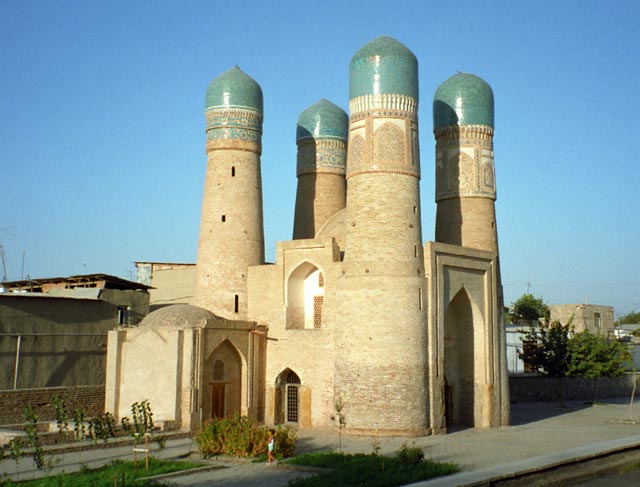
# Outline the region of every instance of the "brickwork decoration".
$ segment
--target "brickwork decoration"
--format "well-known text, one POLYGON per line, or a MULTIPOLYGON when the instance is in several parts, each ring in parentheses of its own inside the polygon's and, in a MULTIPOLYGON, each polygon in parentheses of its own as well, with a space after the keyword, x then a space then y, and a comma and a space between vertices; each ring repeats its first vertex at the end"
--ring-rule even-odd
POLYGON ((496 199, 493 152, 493 128, 486 126, 447 126, 436 131, 436 201, 452 198, 469 196, 496 199))
POLYGON ((344 175, 346 164, 346 141, 338 139, 303 139, 298 141, 297 168, 297 175, 317 173, 332 173, 344 175))

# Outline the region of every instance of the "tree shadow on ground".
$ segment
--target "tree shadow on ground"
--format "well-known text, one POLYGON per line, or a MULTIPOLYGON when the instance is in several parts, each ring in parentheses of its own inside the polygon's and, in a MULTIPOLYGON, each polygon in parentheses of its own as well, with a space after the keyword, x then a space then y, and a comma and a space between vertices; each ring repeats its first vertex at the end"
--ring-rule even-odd
MULTIPOLYGON (((527 424, 571 413, 589 408, 594 405, 593 401, 585 400, 573 400, 566 401, 562 407, 560 401, 536 402, 520 402, 511 404, 511 425, 515 426, 527 424)), ((616 398, 614 399, 605 399, 597 400, 595 404, 624 404, 625 398, 616 398)))

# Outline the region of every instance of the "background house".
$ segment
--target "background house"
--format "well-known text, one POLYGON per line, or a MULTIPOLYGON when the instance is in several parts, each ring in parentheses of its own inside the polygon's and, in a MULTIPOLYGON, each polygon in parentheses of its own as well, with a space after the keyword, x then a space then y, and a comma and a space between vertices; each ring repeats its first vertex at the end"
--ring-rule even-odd
POLYGON ((550 319, 552 322, 557 320, 566 325, 573 316, 573 324, 577 333, 587 330, 593 333, 599 333, 608 336, 613 333, 614 325, 614 310, 612 306, 597 305, 589 304, 561 304, 559 305, 550 305, 550 319))
MULTIPOLYGON (((66 277, 4 282, 0 294, 0 424, 21 423, 23 405, 30 403, 36 408, 49 406, 51 395, 65 396, 69 392, 70 405, 82 403, 84 395, 98 412, 104 407, 104 390, 108 331, 116 328, 136 326, 149 311, 149 286, 104 274, 92 274, 66 277)), ((47 414, 38 414, 44 420, 47 414)))

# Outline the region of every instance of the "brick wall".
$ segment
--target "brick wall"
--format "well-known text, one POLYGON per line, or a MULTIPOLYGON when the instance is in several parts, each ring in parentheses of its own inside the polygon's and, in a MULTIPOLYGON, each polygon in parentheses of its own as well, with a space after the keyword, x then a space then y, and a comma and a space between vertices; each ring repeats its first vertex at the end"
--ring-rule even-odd
MULTIPOLYGON (((509 378, 511 402, 560 401, 560 391, 557 385, 557 379, 541 376, 513 376, 509 378)), ((624 397, 630 397, 633 387, 633 374, 629 374, 618 377, 604 377, 597 380, 597 399, 624 397)), ((594 383, 592 379, 572 378, 563 378, 563 384, 565 400, 594 400, 594 383)))
POLYGON ((39 422, 56 420, 55 413, 52 403, 52 398, 56 395, 64 399, 67 412, 71 419, 74 409, 82 410, 87 418, 100 414, 104 412, 105 394, 104 385, 92 385, 88 386, 57 387, 49 388, 6 390, 0 391, 0 426, 17 425, 24 423, 23 412, 26 405, 31 404, 37 414, 39 422))

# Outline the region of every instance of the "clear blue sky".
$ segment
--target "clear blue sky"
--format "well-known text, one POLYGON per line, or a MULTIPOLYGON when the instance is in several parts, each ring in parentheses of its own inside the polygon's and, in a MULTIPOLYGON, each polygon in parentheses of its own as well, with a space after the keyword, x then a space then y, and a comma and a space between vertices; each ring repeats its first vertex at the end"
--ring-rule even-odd
POLYGON ((528 290, 550 304, 587 302, 615 306, 616 316, 640 308, 640 170, 635 144, 640 138, 640 1, 322 1, 48 1, 0 0, 0 237, 5 248, 8 279, 49 277, 102 272, 129 278, 134 273, 133 261, 195 262, 205 165, 203 104, 206 87, 214 77, 236 64, 263 86, 265 113, 262 162, 267 259, 274 259, 275 241, 291 239, 296 182, 295 123, 300 112, 322 97, 347 109, 349 59, 361 46, 381 34, 392 35, 417 55, 420 67, 423 240, 434 239, 434 145, 430 102, 438 85, 457 71, 476 73, 493 86, 496 106, 495 159, 498 190, 497 213, 505 298, 508 304, 528 290))

